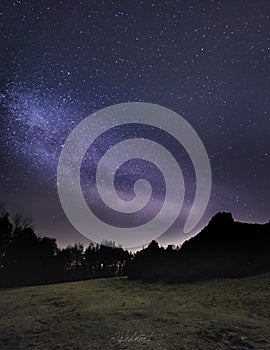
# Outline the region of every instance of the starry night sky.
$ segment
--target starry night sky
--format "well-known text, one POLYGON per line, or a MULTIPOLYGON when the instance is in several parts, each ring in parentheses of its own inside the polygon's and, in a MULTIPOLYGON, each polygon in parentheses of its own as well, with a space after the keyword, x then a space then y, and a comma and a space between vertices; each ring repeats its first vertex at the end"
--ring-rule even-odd
MULTIPOLYGON (((117 103, 139 101, 159 104, 172 110, 183 116, 195 129, 206 147, 211 163, 213 179, 212 193, 207 211, 194 233, 206 224, 212 215, 221 210, 231 211, 236 220, 252 222, 267 222, 270 218, 270 130, 269 99, 270 5, 268 0, 242 0, 131 1, 4 1, 0 5, 0 101, 1 105, 0 136, 0 199, 11 212, 20 212, 32 216, 37 233, 55 237, 60 245, 77 242, 88 243, 87 239, 75 230, 65 217, 58 198, 56 182, 57 163, 61 148, 72 129, 87 116, 100 109, 117 103)), ((179 243, 188 238, 181 233, 181 217, 162 239, 162 243, 179 243)), ((100 141, 100 148, 108 144, 130 130, 115 131, 100 141)), ((158 171, 153 171, 156 195, 162 197, 164 189, 158 171)), ((135 178, 146 165, 132 162, 127 166, 134 169, 135 178)), ((185 174, 189 177, 190 197, 194 191, 192 171, 185 174)), ((189 168, 189 161, 184 159, 180 167, 189 168)), ((167 144, 169 140, 161 135, 161 142, 167 144)), ((86 170, 91 173, 91 169, 86 163, 86 170)))

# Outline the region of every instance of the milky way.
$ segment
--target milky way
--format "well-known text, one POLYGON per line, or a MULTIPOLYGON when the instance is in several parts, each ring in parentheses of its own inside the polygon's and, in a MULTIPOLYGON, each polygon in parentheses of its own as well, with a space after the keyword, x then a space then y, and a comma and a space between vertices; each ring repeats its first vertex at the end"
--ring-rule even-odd
MULTIPOLYGON (((72 242, 88 242, 69 223, 63 213, 57 196, 56 181, 56 169, 61 148, 70 132, 79 122, 92 113, 104 107, 121 102, 142 101, 159 104, 174 110, 185 118, 199 134, 209 154, 213 175, 213 189, 208 209, 197 230, 205 224, 214 213, 220 210, 231 210, 236 219, 254 222, 264 222, 270 219, 270 171, 269 60, 270 45, 269 34, 269 1, 174 1, 145 1, 133 2, 81 1, 77 2, 49 1, 11 1, 0 5, 0 47, 1 67, 0 84, 1 114, 0 199, 12 211, 19 211, 32 216, 38 233, 55 236, 60 244, 72 242)), ((132 194, 132 181, 145 169, 156 174, 156 195, 162 197, 162 179, 154 169, 149 170, 150 165, 139 163, 120 168, 118 187, 123 196, 132 194), (133 174, 125 175, 126 169, 133 169, 133 174)), ((123 135, 130 135, 136 131, 129 129, 112 131, 99 140, 99 149, 106 149, 111 142, 115 143, 123 135)), ((179 161, 186 174, 189 191, 186 198, 186 209, 194 191, 194 180, 188 159, 179 155, 179 161)), ((164 243, 180 243, 183 239, 180 220, 163 239, 164 243)), ((86 157, 84 177, 86 189, 93 169, 86 157)), ((170 140, 162 133, 159 140, 170 148, 170 140)), ((176 156, 182 152, 172 143, 172 149, 176 156)), ((100 155, 94 152, 95 160, 100 155)))

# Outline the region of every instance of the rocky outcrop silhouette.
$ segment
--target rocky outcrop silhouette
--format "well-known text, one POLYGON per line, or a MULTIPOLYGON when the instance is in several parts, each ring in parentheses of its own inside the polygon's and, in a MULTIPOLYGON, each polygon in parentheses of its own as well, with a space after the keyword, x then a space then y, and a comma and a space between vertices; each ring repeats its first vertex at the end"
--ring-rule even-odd
POLYGON ((257 224, 243 223, 234 221, 231 213, 222 212, 215 215, 201 232, 183 243, 182 247, 178 250, 173 250, 170 246, 166 249, 158 247, 157 243, 152 242, 146 249, 137 253, 129 269, 128 277, 132 279, 140 279, 150 281, 154 281, 159 280, 171 282, 180 282, 200 280, 223 277, 237 277, 254 275, 268 271, 270 271, 270 222, 263 224, 257 224))

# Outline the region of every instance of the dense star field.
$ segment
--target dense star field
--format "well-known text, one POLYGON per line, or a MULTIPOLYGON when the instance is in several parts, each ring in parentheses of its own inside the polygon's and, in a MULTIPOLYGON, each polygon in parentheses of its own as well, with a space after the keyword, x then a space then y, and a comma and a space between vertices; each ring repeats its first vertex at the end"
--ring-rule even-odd
MULTIPOLYGON (((213 186, 208 208, 195 233, 208 222, 210 217, 218 211, 231 211, 237 221, 266 222, 270 219, 270 173, 269 56, 270 48, 269 27, 270 1, 220 1, 216 0, 162 1, 40 1, 36 2, 26 1, 2 1, 0 7, 0 102, 1 106, 0 133, 0 199, 10 210, 32 215, 37 233, 56 237, 60 245, 77 242, 88 243, 87 239, 74 229, 65 216, 58 198, 56 180, 58 158, 65 140, 76 125, 91 113, 113 104, 136 101, 159 104, 176 112, 185 118, 198 133, 205 146, 211 162, 213 186)), ((122 139, 134 137, 148 137, 156 140, 170 151, 180 164, 185 178, 187 189, 183 211, 173 226, 161 239, 161 243, 179 243, 188 237, 182 233, 183 224, 194 193, 195 183, 194 172, 189 159, 182 148, 167 133, 140 126, 127 126, 107 131, 89 149, 83 163, 82 182, 89 206, 104 220, 119 227, 151 219, 160 208, 165 189, 162 174, 148 162, 137 160, 124 164, 119 170, 115 184, 124 200, 133 196, 133 183, 140 177, 149 178, 153 186, 154 207, 145 214, 135 216, 126 222, 112 214, 104 214, 104 208, 94 196, 90 196, 96 164, 104 152, 122 139)), ((93 118, 93 129, 97 124, 93 118)))

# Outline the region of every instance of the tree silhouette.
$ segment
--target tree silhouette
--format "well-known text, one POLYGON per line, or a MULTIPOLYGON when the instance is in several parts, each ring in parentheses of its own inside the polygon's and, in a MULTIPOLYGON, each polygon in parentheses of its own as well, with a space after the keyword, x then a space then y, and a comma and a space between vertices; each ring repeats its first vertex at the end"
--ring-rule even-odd
POLYGON ((111 242, 110 246, 90 244, 85 250, 82 244, 78 244, 70 245, 62 249, 58 248, 55 239, 47 237, 39 237, 35 234, 31 218, 18 214, 14 216, 11 222, 9 214, 3 207, 0 211, 0 286, 11 286, 37 284, 79 280, 84 279, 102 277, 110 277, 119 276, 125 273, 125 268, 130 261, 131 255, 126 251, 111 242))
POLYGON ((4 266, 4 262, 6 253, 6 251, 11 240, 13 227, 9 219, 9 213, 2 207, 0 210, 0 266, 1 270, 4 266))

